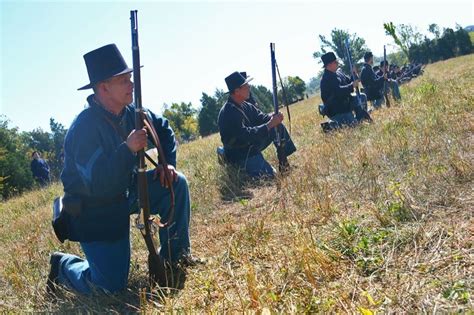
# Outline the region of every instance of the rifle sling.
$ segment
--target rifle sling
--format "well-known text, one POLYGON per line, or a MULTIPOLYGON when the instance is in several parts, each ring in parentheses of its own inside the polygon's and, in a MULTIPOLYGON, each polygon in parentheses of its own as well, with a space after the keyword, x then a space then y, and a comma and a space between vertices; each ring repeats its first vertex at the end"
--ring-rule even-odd
POLYGON ((289 102, 288 101, 286 92, 284 87, 283 82, 281 78, 278 65, 275 59, 275 66, 277 71, 281 86, 282 86, 282 91, 285 103, 285 108, 286 106, 287 111, 289 126, 289 133, 291 136, 291 118, 289 106, 289 102))

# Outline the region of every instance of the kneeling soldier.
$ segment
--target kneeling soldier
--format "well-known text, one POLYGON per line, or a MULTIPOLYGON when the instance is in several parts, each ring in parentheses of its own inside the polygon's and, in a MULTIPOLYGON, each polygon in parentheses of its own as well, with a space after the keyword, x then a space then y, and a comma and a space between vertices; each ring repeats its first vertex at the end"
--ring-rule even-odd
MULTIPOLYGON (((219 130, 224 149, 224 154, 227 161, 244 169, 252 177, 256 177, 265 176, 274 177, 275 173, 274 169, 264 158, 261 152, 275 140, 276 136, 276 127, 282 123, 283 119, 283 114, 265 114, 254 105, 248 102, 250 94, 250 87, 248 83, 253 78, 249 77, 245 78, 240 72, 234 72, 224 79, 228 88, 229 97, 227 101, 221 109, 219 114, 218 121, 219 130)), ((285 149, 287 157, 296 151, 296 147, 290 138, 286 128, 277 128, 281 130, 280 138, 286 140, 285 149)))
MULTIPOLYGON (((324 105, 324 114, 328 116, 331 121, 330 124, 330 128, 337 128, 345 125, 349 126, 357 124, 360 121, 364 119, 371 120, 369 114, 363 110, 357 102, 357 98, 351 95, 358 83, 358 80, 353 81, 339 69, 338 60, 333 52, 328 52, 321 57, 322 62, 325 69, 320 83, 321 95, 324 105), (354 112, 356 112, 356 116, 354 116, 354 112)), ((325 128, 323 124, 323 129, 325 128)))
MULTIPOLYGON (((87 99, 89 106, 78 115, 69 129, 65 141, 65 162, 61 177, 65 194, 69 200, 75 200, 76 215, 70 219, 67 239, 79 242, 86 258, 81 258, 75 255, 57 252, 52 254, 50 261, 50 273, 48 277, 48 291, 54 293, 56 284, 60 284, 83 294, 89 294, 95 291, 116 292, 126 288, 129 274, 131 253, 130 240, 130 214, 138 211, 136 187, 137 179, 135 175, 137 162, 137 152, 147 146, 147 131, 143 129, 135 130, 135 106, 132 102, 134 86, 131 80, 131 72, 118 49, 113 43, 87 53, 84 57, 89 76, 90 83, 78 90, 93 89, 93 93, 87 99)), ((166 119, 147 110, 148 115, 156 130, 167 158, 169 170, 174 178, 175 207, 176 211, 174 223, 167 231, 160 230, 161 249, 159 255, 170 265, 192 266, 201 261, 191 256, 189 229, 191 207, 188 183, 184 175, 175 170, 177 145, 174 134, 166 119)), ((170 203, 169 190, 164 187, 163 172, 156 168, 157 174, 154 170, 146 171, 149 182, 150 207, 153 214, 158 214, 162 217, 167 217, 170 203)))

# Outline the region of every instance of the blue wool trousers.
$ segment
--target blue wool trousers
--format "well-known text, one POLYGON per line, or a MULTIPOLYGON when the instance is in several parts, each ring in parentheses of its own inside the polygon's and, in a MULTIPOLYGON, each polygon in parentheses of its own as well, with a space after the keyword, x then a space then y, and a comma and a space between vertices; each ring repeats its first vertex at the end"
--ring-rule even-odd
MULTIPOLYGON (((67 253, 60 259, 58 282, 82 294, 89 294, 97 290, 112 293, 125 289, 127 285, 130 265, 131 250, 129 234, 124 239, 112 241, 81 242, 81 247, 85 255, 85 259, 67 253)), ((173 262, 177 260, 183 255, 190 252, 189 224, 190 220, 190 196, 187 181, 183 174, 178 173, 178 181, 174 183, 175 201, 175 221, 170 227, 160 229, 159 233, 161 246, 160 255, 166 260, 173 262)), ((147 171, 150 205, 152 214, 158 214, 167 221, 170 202, 170 194, 169 190, 161 186, 159 180, 153 181, 153 171, 147 171)), ((136 187, 131 187, 129 196, 131 213, 139 212, 136 196, 136 187)))
POLYGON ((256 154, 238 162, 239 167, 245 170, 248 175, 253 178, 266 177, 275 177, 275 170, 264 158, 261 152, 264 150, 273 142, 276 147, 276 140, 277 132, 279 133, 280 139, 285 139, 285 152, 287 156, 288 156, 295 152, 296 148, 285 126, 282 124, 277 127, 273 128, 268 137, 262 139, 260 144, 258 145, 260 153, 256 154))
POLYGON ((383 102, 384 104, 384 99, 383 97, 372 101, 372 106, 375 108, 373 109, 378 109, 382 107, 383 102))
POLYGON ((399 100, 397 101, 401 100, 401 96, 398 83, 396 82, 398 81, 391 81, 390 83, 390 87, 392 91, 392 96, 393 94, 394 99, 399 100))

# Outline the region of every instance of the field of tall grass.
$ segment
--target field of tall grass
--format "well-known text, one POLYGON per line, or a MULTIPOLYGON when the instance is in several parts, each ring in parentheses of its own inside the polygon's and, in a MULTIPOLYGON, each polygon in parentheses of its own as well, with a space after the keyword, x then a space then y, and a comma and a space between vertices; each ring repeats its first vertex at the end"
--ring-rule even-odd
MULTIPOLYGON (((147 251, 138 230, 132 229, 132 261, 128 291, 113 295, 83 296, 61 289, 56 300, 52 300, 45 294, 45 284, 49 269, 49 254, 58 250, 82 255, 77 243, 58 243, 50 227, 51 201, 62 192, 60 183, 43 190, 34 191, 0 204, 0 312, 178 312, 221 313, 225 312, 290 313, 336 312, 341 313, 435 313, 472 312, 474 308, 474 88, 474 54, 429 65, 422 76, 402 86, 403 101, 372 113, 375 123, 324 135, 319 125, 323 119, 315 111, 320 97, 314 97, 291 106, 292 116, 292 136, 299 150, 289 160, 295 167, 288 176, 262 185, 236 184, 236 176, 218 164, 215 149, 221 143, 218 134, 179 146, 178 167, 188 178, 191 187, 193 212, 191 236, 194 255, 210 259, 206 265, 189 270, 184 290, 160 298, 156 291, 147 290, 147 251)), ((264 152, 273 165, 277 165, 276 152, 271 148, 264 152)))

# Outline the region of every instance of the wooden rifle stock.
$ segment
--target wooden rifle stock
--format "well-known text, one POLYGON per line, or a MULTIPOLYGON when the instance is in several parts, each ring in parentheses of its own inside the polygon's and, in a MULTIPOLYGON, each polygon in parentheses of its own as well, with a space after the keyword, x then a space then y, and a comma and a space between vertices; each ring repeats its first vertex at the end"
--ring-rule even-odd
MULTIPOLYGON (((275 140, 277 151, 277 155, 279 162, 279 170, 281 174, 289 170, 289 162, 288 162, 285 150, 285 139, 281 138, 279 130, 282 126, 281 124, 275 127, 276 137, 276 142, 275 140)), ((279 108, 277 94, 276 69, 275 48, 275 43, 270 43, 271 56, 272 78, 273 96, 274 114, 279 114, 279 108)))

